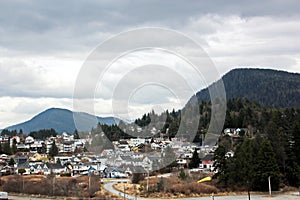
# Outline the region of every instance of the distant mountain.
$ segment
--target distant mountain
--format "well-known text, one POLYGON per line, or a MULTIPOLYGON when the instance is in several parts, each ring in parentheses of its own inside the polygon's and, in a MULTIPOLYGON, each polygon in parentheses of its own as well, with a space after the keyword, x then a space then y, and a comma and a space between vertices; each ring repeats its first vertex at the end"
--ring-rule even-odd
POLYGON ((22 129, 24 133, 30 133, 31 131, 35 131, 43 129, 48 129, 53 128, 59 133, 65 132, 73 134, 76 128, 80 131, 89 131, 99 122, 102 124, 112 125, 113 124, 118 124, 120 120, 116 118, 110 117, 96 117, 92 115, 86 113, 80 112, 73 112, 69 110, 65 109, 57 108, 50 108, 33 117, 33 118, 25 122, 5 128, 11 130, 17 130, 22 129), (74 116, 76 121, 76 125, 75 127, 74 116))
MULTIPOLYGON (((273 70, 269 69, 234 69, 223 76, 222 79, 224 83, 226 94, 227 99, 238 98, 246 98, 252 101, 255 101, 260 104, 269 107, 300 107, 300 74, 296 73, 290 73, 282 71, 273 70)), ((202 90, 196 94, 198 100, 203 101, 209 101, 210 99, 208 90, 207 88, 202 90)), ((213 87, 213 83, 212 85, 208 87, 213 87)))

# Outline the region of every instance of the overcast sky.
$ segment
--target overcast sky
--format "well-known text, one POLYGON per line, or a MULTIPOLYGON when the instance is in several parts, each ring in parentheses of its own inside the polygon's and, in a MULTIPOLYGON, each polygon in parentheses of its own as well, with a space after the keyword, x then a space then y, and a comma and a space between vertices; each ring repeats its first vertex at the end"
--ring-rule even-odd
MULTIPOLYGON (((143 27, 160 27, 178 31, 193 39, 205 50, 221 75, 234 68, 241 67, 252 67, 269 68, 294 72, 300 72, 300 4, 298 0, 242 1, 238 0, 210 1, 185 1, 173 0, 165 1, 123 0, 115 1, 111 0, 91 1, 61 1, 1 0, 0 8, 0 128, 27 120, 36 114, 50 107, 60 107, 73 110, 73 92, 77 76, 84 62, 95 48, 104 41, 122 32, 143 27)), ((180 108, 191 96, 178 100, 171 90, 155 89, 143 87, 149 91, 148 96, 141 90, 136 89, 128 101, 133 101, 131 118, 136 117, 152 108, 152 104, 161 105, 162 109, 175 107, 180 108)), ((96 114, 100 116, 108 116, 112 115, 110 91, 98 90, 95 108, 96 114)), ((135 63, 142 58, 150 60, 155 59, 169 65, 160 58, 156 58, 154 52, 141 52, 118 61, 114 69, 110 70, 106 77, 114 77, 125 62, 135 63), (136 58, 133 62, 132 57, 136 58)), ((169 55, 159 54, 172 61, 171 66, 184 66, 182 59, 177 61, 169 55)), ((188 78, 199 90, 206 86, 197 79, 188 78)), ((131 82, 141 75, 135 71, 130 77, 131 82)), ((123 110, 114 110, 114 114, 123 114, 123 110)))

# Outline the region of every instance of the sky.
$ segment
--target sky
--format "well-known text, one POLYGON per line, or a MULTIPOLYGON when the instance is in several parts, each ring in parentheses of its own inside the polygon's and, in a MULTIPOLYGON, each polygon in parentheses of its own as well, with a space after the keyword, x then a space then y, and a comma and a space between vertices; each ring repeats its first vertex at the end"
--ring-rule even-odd
MULTIPOLYGON (((92 93, 95 97, 92 101, 93 109, 89 106, 90 100, 87 96, 82 96, 83 101, 80 108, 74 108, 73 98, 76 85, 85 86, 86 82, 82 81, 78 85, 78 78, 91 55, 106 41, 122 33, 132 30, 148 27, 156 27, 177 32, 183 34, 197 43, 205 52, 214 65, 220 76, 234 68, 243 67, 268 68, 300 73, 300 4, 298 0, 239 1, 241 0, 192 1, 168 0, 164 1, 154 0, 103 0, 99 1, 83 0, 74 1, 2 0, 0 6, 0 129, 29 119, 47 108, 55 107, 66 108, 72 110, 88 112, 101 116, 116 116, 133 119, 152 109, 162 110, 175 108, 180 109, 195 91, 199 90, 216 80, 216 76, 204 80, 193 76, 191 71, 187 70, 189 64, 184 59, 169 52, 158 50, 152 50, 134 51, 114 60, 105 74, 104 78, 94 77, 97 81, 92 93), (152 65, 151 75, 142 69, 132 68, 136 65, 152 65), (181 87, 186 81, 193 89, 186 92, 187 87, 181 87), (117 106, 113 106, 116 99, 125 103, 117 106), (148 84, 148 83, 165 80, 164 84, 148 84), (149 82, 139 81, 141 77, 149 82), (163 66, 171 66, 171 69, 163 66)), ((115 40, 115 46, 100 56, 103 60, 118 51, 136 43, 147 40, 152 37, 139 35, 128 40, 115 40)), ((169 39, 158 34, 153 36, 158 43, 164 43, 169 39)), ((197 53, 190 49, 190 56, 198 57, 197 53)), ((209 67, 201 75, 209 77, 209 67)), ((179 42, 171 39, 167 46, 179 42)), ((87 81, 93 78, 85 77, 87 81)))

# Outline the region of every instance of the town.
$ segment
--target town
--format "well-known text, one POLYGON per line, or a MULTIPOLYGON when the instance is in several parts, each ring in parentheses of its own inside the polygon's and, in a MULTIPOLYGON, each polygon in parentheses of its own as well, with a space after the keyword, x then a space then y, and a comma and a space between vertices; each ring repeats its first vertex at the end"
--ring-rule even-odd
MULTIPOLYGON (((1 135, 0 139, 2 148, 8 145, 11 150, 10 155, 3 153, 0 155, 0 159, 1 169, 0 167, 1 176, 15 174, 27 175, 32 174, 46 175, 53 174, 59 175, 66 174, 73 177, 92 174, 99 175, 103 178, 126 178, 131 177, 133 173, 145 173, 154 171, 159 169, 159 161, 163 159, 162 155, 170 148, 175 155, 174 160, 179 168, 187 168, 195 152, 202 157, 201 162, 195 168, 195 170, 213 172, 213 153, 217 146, 199 145, 188 142, 182 138, 176 138, 168 139, 159 137, 155 138, 136 138, 124 139, 112 142, 113 148, 109 149, 105 149, 99 154, 94 152, 90 152, 85 148, 86 144, 91 143, 93 139, 89 137, 89 133, 85 138, 79 138, 77 134, 69 134, 65 132, 54 136, 48 137, 44 140, 36 139, 30 135, 26 135, 22 137, 15 135, 11 137, 7 135, 1 135), (146 148, 153 150, 150 154, 141 150, 146 148)), ((240 129, 233 130, 231 134, 230 129, 226 129, 224 133, 233 137, 239 137, 238 132, 240 129)), ((233 152, 228 152, 228 156, 233 156, 233 152)))

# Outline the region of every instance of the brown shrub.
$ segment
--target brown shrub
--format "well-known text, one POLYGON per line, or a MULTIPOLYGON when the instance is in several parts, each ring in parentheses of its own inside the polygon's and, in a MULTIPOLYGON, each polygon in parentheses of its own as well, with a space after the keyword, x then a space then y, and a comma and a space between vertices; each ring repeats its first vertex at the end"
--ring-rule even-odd
POLYGON ((100 184, 99 180, 95 177, 91 177, 90 182, 90 187, 88 187, 89 182, 88 177, 80 177, 76 178, 70 177, 57 177, 59 178, 40 176, 31 175, 25 176, 16 175, 12 175, 4 178, 1 177, 2 190, 8 192, 22 193, 31 194, 62 196, 85 197, 89 197, 94 196, 96 192, 100 190, 100 184))

